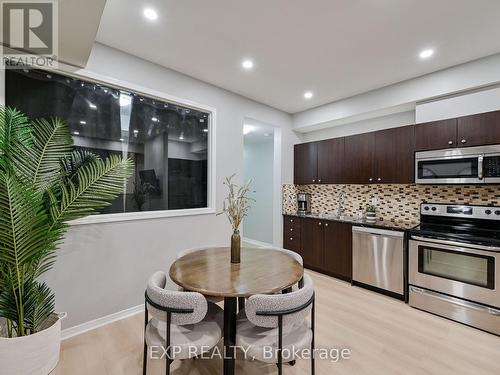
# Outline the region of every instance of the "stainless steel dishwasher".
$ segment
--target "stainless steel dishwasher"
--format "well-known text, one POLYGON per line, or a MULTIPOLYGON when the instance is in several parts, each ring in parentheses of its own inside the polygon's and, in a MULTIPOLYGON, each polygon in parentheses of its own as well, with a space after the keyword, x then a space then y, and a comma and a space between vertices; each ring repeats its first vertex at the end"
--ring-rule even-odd
POLYGON ((358 227, 354 226, 352 229, 353 272, 352 277, 354 284, 359 283, 395 294, 402 297, 404 296, 404 232, 398 231, 378 229, 366 227, 358 227))

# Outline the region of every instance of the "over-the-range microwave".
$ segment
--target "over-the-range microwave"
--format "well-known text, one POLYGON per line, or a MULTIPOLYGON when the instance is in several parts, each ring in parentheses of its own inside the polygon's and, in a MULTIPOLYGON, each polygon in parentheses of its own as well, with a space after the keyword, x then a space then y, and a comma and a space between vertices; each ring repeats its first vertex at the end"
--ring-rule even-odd
POLYGON ((416 152, 415 157, 415 182, 418 184, 483 184, 500 183, 500 145, 485 146, 416 152))

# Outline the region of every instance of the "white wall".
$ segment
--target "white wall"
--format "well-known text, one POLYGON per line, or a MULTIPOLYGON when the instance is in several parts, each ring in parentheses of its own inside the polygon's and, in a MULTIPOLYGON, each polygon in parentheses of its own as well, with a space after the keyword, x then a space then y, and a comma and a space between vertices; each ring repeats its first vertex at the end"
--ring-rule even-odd
POLYGON ((445 119, 492 111, 500 110, 500 87, 493 87, 444 98, 428 102, 416 104, 416 117, 418 123, 445 119))
POLYGON ((251 207, 247 216, 244 220, 243 227, 243 236, 250 239, 268 243, 273 243, 273 193, 274 144, 272 137, 264 142, 244 140, 244 175, 245 181, 251 180, 251 187, 254 192, 251 196, 256 201, 251 203, 251 207))
MULTIPOLYGON (((163 270, 167 272, 178 251, 190 247, 221 244, 229 244, 231 230, 226 217, 211 215, 204 215, 96 224, 77 225, 71 228, 63 245, 54 269, 47 277, 56 294, 56 307, 58 311, 68 311, 68 317, 63 323, 66 328, 129 308, 143 303, 143 294, 147 279, 155 270, 163 270)), ((282 129, 282 183, 291 183, 293 179, 293 144, 299 141, 291 127, 291 117, 287 114, 184 75, 99 44, 95 44, 86 70, 213 107, 217 109, 216 128, 216 206, 219 211, 226 193, 222 186, 222 179, 238 171, 240 180, 243 167, 243 140, 242 129, 243 119, 248 116, 274 125, 282 129)), ((2 83, 0 93, 5 88, 2 83)))
POLYGON ((305 142, 315 141, 332 138, 348 136, 355 134, 359 134, 369 132, 385 129, 414 124, 415 122, 415 111, 409 111, 407 112, 399 113, 356 122, 348 124, 315 131, 302 134, 301 139, 305 142))
POLYGON ((416 103, 468 90, 475 89, 500 82, 500 53, 491 56, 429 74, 424 76, 398 83, 358 95, 295 114, 293 118, 293 127, 296 131, 305 132, 331 127, 401 112, 406 112, 414 109, 416 103))

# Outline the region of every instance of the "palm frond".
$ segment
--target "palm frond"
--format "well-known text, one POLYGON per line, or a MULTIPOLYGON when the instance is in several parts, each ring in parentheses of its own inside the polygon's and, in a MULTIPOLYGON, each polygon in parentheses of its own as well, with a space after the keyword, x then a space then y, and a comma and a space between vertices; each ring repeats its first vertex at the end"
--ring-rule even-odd
POLYGON ((31 334, 39 331, 50 316, 54 310, 55 302, 55 297, 54 295, 46 284, 34 281, 36 282, 31 283, 29 287, 25 289, 25 317, 26 315, 25 323, 25 327, 29 330, 31 334))
POLYGON ((116 198, 120 192, 124 190, 125 185, 124 181, 130 176, 132 172, 133 164, 131 160, 117 155, 111 155, 108 159, 104 160, 98 159, 91 163, 85 165, 78 169, 73 181, 68 181, 67 184, 60 182, 55 190, 48 191, 51 202, 50 207, 50 212, 54 225, 86 216, 93 212, 110 204, 109 202, 116 198), (60 199, 56 198, 60 195, 60 199))
POLYGON ((76 149, 72 153, 61 160, 61 171, 63 178, 65 182, 71 181, 74 183, 78 182, 75 179, 78 170, 84 166, 89 164, 101 158, 96 155, 88 151, 84 150, 76 149))
POLYGON ((21 165, 24 161, 21 151, 32 146, 32 141, 31 128, 27 118, 21 113, 15 109, 7 107, 0 107, 0 168, 6 170, 12 168, 12 164, 21 165))
POLYGON ((42 119, 36 120, 31 123, 33 137, 34 141, 32 147, 21 149, 23 155, 24 163, 17 166, 17 172, 26 178, 26 180, 33 184, 37 190, 43 191, 54 184, 59 178, 61 160, 71 153, 73 143, 69 127, 58 118, 54 118, 49 121, 42 119))

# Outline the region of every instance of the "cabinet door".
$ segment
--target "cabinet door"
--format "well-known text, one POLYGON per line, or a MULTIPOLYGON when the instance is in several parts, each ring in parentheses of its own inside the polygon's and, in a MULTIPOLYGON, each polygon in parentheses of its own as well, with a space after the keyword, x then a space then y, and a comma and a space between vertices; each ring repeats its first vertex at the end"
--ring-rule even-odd
POLYGON ((323 141, 317 143, 318 151, 317 150, 318 159, 317 166, 318 176, 317 174, 318 183, 327 184, 343 183, 344 157, 344 137, 340 138, 336 138, 323 141))
POLYGON ((301 223, 302 219, 297 217, 289 216, 284 216, 283 237, 283 248, 294 251, 302 256, 301 243, 301 223))
POLYGON ((380 183, 395 183, 408 184, 414 182, 414 168, 415 162, 414 158, 415 142, 415 129, 413 125, 395 128, 375 132, 375 182, 380 183))
POLYGON ((494 144, 500 144, 500 111, 494 111, 480 114, 462 117, 458 118, 458 138, 459 145, 463 147, 468 146, 476 146, 494 144))
POLYGON ((311 143, 307 143, 295 145, 294 150, 294 184, 312 184, 317 182, 317 145, 316 141, 311 143))
POLYGON ((345 137, 345 176, 344 183, 359 184, 364 184, 374 182, 374 162, 375 140, 375 132, 345 137))
POLYGON ((457 119, 449 119, 419 124, 415 125, 416 151, 443 149, 454 147, 457 147, 457 119))
POLYGON ((322 268, 323 262, 323 245, 324 241, 323 228, 324 221, 313 219, 303 219, 301 225, 301 253, 305 265, 317 269, 322 268))
POLYGON ((324 265, 323 267, 326 272, 340 278, 350 281, 352 277, 352 225, 350 224, 335 222, 327 222, 324 227, 324 265))

